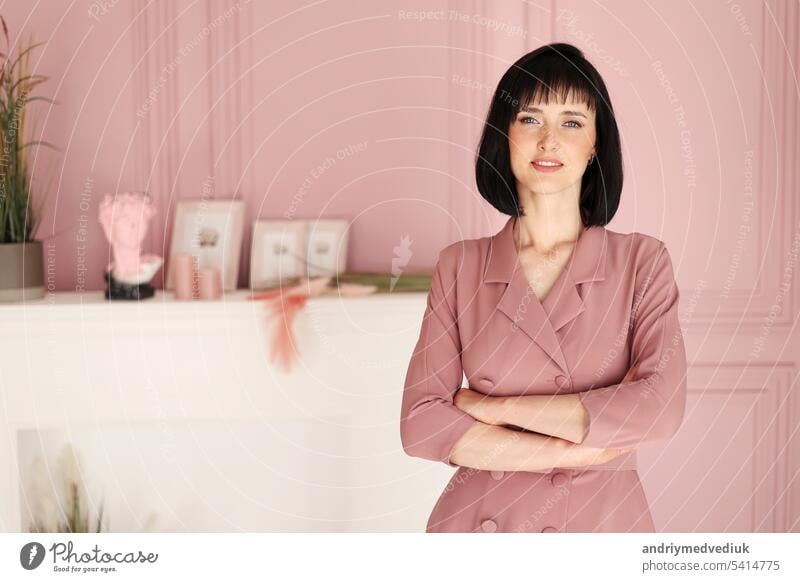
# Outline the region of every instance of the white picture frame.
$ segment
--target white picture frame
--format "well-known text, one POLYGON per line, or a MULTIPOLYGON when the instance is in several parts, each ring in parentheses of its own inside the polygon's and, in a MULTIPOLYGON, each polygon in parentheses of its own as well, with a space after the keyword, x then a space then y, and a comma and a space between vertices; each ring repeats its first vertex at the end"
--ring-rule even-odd
POLYGON ((332 276, 346 271, 348 245, 348 221, 343 219, 320 219, 308 222, 306 241, 306 261, 308 277, 332 276))
POLYGON ((256 220, 253 225, 250 268, 250 288, 256 290, 277 286, 289 279, 305 276, 306 236, 308 226, 306 221, 298 220, 256 220))
POLYGON ((243 201, 230 200, 224 201, 177 201, 175 212, 175 218, 170 247, 170 259, 167 272, 166 290, 174 290, 174 278, 171 258, 179 254, 190 254, 198 257, 198 268, 217 267, 221 273, 223 291, 235 291, 237 287, 244 221, 245 208, 243 201))

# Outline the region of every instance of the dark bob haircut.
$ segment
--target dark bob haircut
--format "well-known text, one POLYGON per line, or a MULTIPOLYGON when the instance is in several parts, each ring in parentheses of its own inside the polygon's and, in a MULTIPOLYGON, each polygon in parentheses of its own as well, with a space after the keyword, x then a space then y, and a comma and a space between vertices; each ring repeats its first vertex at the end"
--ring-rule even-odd
POLYGON ((595 159, 586 169, 583 176, 580 197, 580 212, 584 226, 607 225, 618 209, 623 181, 623 170, 620 137, 613 110, 605 84, 599 73, 578 48, 568 43, 556 43, 543 46, 523 56, 506 71, 496 88, 481 138, 476 159, 476 180, 478 189, 484 198, 502 213, 514 216, 522 215, 523 211, 519 203, 515 177, 511 169, 508 133, 510 123, 515 120, 520 110, 532 102, 549 103, 551 98, 573 96, 576 101, 585 103, 595 114, 597 140, 595 146, 595 159))

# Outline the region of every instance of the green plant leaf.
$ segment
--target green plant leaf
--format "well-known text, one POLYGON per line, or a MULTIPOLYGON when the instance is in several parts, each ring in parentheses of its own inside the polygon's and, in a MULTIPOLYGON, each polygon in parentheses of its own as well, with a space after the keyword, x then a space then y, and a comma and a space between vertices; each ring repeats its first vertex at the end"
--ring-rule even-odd
POLYGON ((103 513, 104 511, 103 502, 100 503, 98 518, 97 516, 95 533, 99 533, 101 532, 102 522, 103 513))
POLYGON ((54 105, 59 104, 59 102, 55 100, 46 97, 40 96, 33 96, 35 97, 31 97, 27 98, 27 103, 29 103, 35 101, 44 101, 47 103, 54 105))
MULTIPOLYGON (((2 154, 0 158, 0 243, 16 243, 29 241, 39 222, 41 205, 37 204, 32 192, 32 182, 26 161, 26 150, 32 146, 42 146, 61 151, 54 144, 44 141, 26 141, 26 111, 28 103, 39 100, 54 104, 54 100, 31 95, 32 88, 48 79, 45 75, 29 74, 29 59, 33 50, 46 43, 33 43, 30 36, 26 45, 12 61, 8 48, 4 53, 9 55, 0 65, 0 146, 2 154)), ((4 32, 8 30, 3 19, 4 32)))
POLYGON ((24 76, 18 79, 13 83, 11 87, 11 91, 16 90, 19 85, 24 83, 27 84, 28 88, 31 88, 47 80, 49 78, 43 75, 33 74, 24 76))
POLYGON ((18 54, 18 55, 11 64, 9 68, 10 71, 13 71, 19 63, 22 58, 29 53, 35 48, 44 44, 44 42, 41 42, 30 45, 18 54))
POLYGON ((0 23, 2 23, 2 27, 3 31, 6 41, 7 47, 9 43, 8 28, 5 20, 0 14, 0 23))
POLYGON ((44 146, 49 147, 57 151, 61 151, 57 146, 49 142, 44 141, 40 140, 36 140, 28 142, 20 147, 19 149, 24 149, 33 146, 44 146))

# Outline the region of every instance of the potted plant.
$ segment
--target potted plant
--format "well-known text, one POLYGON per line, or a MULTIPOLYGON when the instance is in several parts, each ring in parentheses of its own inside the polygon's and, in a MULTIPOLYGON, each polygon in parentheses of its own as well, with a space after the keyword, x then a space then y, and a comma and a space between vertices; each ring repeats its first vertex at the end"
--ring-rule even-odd
POLYGON ((37 455, 31 462, 26 490, 27 505, 31 513, 31 523, 28 528, 29 533, 101 533, 105 525, 103 501, 101 501, 96 517, 91 517, 89 496, 84 479, 85 472, 79 453, 70 442, 62 445, 54 464, 55 471, 41 455, 37 455))
POLYGON ((30 74, 29 59, 32 50, 43 43, 34 44, 29 40, 26 46, 18 46, 16 52, 11 45, 5 20, 0 15, 0 23, 5 40, 6 50, 0 53, 0 156, 0 301, 16 301, 40 298, 44 293, 43 244, 33 238, 41 208, 33 208, 33 198, 26 157, 29 148, 38 145, 51 145, 40 141, 25 141, 25 117, 28 104, 35 100, 52 101, 45 98, 32 96, 32 90, 47 78, 40 75, 30 74))

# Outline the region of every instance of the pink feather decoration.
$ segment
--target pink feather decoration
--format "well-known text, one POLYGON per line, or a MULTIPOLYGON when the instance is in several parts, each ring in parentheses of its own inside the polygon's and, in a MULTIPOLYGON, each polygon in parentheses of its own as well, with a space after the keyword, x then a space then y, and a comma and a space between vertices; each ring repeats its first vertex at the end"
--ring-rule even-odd
POLYGON ((304 308, 309 297, 335 294, 354 297, 367 295, 375 292, 378 288, 370 285, 350 284, 341 284, 338 289, 328 287, 331 276, 308 279, 303 279, 298 284, 253 294, 250 299, 264 301, 267 327, 273 319, 276 325, 269 356, 269 360, 285 372, 290 372, 296 362, 299 351, 296 347, 296 341, 293 331, 294 320, 299 312, 304 308))

